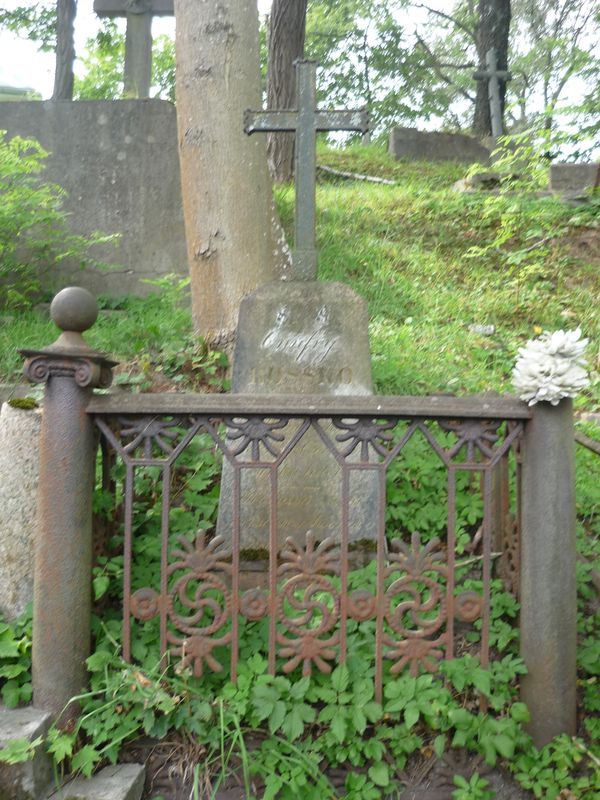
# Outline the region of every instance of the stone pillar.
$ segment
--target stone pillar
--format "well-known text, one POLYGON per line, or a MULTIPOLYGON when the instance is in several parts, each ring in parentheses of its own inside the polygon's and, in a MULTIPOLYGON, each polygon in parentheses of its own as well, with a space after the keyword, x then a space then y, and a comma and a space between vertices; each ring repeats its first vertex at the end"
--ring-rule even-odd
POLYGON ((4 403, 0 410, 0 614, 4 619, 11 620, 19 616, 33 597, 33 560, 32 553, 35 541, 36 527, 36 507, 39 472, 39 442, 41 414, 39 410, 25 410, 14 408, 8 403, 4 403))
MULTIPOLYGON (((89 654, 90 635, 92 531, 91 509, 95 462, 95 438, 92 422, 85 410, 95 386, 107 386, 111 383, 113 363, 89 348, 80 334, 92 326, 97 316, 97 306, 93 297, 84 289, 73 287, 58 293, 51 306, 51 317, 63 332, 52 346, 40 351, 22 350, 26 357, 25 372, 30 381, 46 383, 40 442, 40 468, 38 498, 38 533, 34 556, 33 646, 32 658, 33 702, 35 707, 60 715, 72 696, 81 692, 86 683, 85 660, 89 654)), ((63 717, 65 721, 75 713, 71 708, 63 717)))
POLYGON ((124 98, 148 99, 151 84, 152 68, 152 16, 150 12, 143 13, 127 13, 127 20, 125 54, 124 87, 124 98))
POLYGON ((532 418, 526 426, 523 455, 522 484, 521 590, 521 654, 529 671, 521 683, 521 698, 528 705, 531 715, 529 730, 537 747, 542 746, 560 733, 576 734, 576 629, 575 450, 572 400, 564 398, 556 408, 545 402, 534 405, 532 418))

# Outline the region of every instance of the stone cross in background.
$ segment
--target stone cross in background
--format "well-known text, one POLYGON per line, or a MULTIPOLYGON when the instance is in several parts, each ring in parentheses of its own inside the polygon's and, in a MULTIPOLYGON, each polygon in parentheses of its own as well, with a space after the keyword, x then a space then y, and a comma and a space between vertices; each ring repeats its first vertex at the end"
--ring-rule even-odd
POLYGON ((94 10, 99 17, 127 17, 125 57, 124 96, 141 99, 149 97, 152 69, 152 38, 151 29, 153 16, 174 16, 174 0, 94 0, 94 10))
POLYGON ((488 94, 490 106, 490 111, 492 135, 495 140, 504 135, 504 129, 501 96, 500 89, 501 81, 507 82, 512 79, 511 73, 505 70, 499 70, 497 67, 497 55, 495 49, 492 48, 486 52, 486 69, 475 72, 472 77, 476 80, 486 80, 488 83, 488 94))
POLYGON ((245 115, 244 129, 247 134, 258 132, 295 132, 295 183, 296 187, 294 252, 293 257, 293 279, 308 281, 317 280, 317 255, 315 231, 316 201, 316 134, 320 131, 358 131, 364 134, 369 130, 367 111, 329 110, 319 110, 316 106, 316 62, 304 60, 296 61, 297 110, 271 110, 256 112, 248 110, 245 115))

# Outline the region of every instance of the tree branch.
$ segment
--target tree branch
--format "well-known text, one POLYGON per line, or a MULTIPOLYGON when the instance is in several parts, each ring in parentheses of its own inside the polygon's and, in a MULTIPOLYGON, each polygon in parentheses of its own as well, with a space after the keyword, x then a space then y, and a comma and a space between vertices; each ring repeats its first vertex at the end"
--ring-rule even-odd
POLYGON ((463 97, 473 103, 475 102, 475 98, 466 91, 460 87, 447 75, 440 69, 439 61, 433 52, 419 34, 415 33, 417 41, 430 57, 433 61, 432 66, 434 70, 440 79, 457 90, 463 97))
POLYGON ((412 4, 417 8, 422 8, 430 13, 441 17, 449 21, 464 32, 475 42, 476 42, 475 30, 460 21, 453 16, 446 13, 430 7, 424 4, 418 3, 412 4))

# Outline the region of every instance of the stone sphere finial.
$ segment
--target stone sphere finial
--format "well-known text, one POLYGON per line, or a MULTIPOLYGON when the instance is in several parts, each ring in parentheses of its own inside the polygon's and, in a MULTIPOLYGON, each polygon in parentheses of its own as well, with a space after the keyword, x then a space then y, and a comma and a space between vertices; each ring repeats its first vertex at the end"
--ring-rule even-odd
POLYGON ((54 298, 50 307, 50 316, 61 331, 82 333, 92 327, 98 317, 98 306, 95 298, 89 291, 80 287, 67 287, 59 292, 54 298))

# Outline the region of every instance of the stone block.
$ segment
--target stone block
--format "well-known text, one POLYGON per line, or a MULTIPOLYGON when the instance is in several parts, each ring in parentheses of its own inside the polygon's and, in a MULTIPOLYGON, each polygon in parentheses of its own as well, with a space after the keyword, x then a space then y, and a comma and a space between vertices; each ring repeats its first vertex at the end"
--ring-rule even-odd
POLYGON ((117 101, 61 101, 0 103, 0 129, 7 130, 9 139, 17 135, 38 140, 49 153, 43 179, 60 184, 67 192, 65 204, 71 230, 85 236, 94 231, 119 235, 116 245, 107 244, 94 248, 94 257, 116 267, 112 270, 88 269, 82 271, 78 263, 67 261, 50 269, 42 277, 45 290, 54 291, 68 285, 80 285, 97 295, 148 295, 153 289, 143 279, 157 279, 172 272, 185 277, 188 273, 181 193, 175 107, 165 100, 121 100, 117 101))
MULTIPOLYGON (((346 285, 335 283, 303 282, 278 283, 264 285, 241 302, 234 358, 232 392, 253 394, 274 394, 367 395, 372 393, 372 386, 366 303, 346 285)), ((316 430, 308 429, 278 467, 277 534, 279 548, 289 536, 302 545, 309 529, 319 542, 330 535, 339 540, 341 525, 341 467, 316 430)), ((242 548, 262 549, 269 547, 269 470, 242 467, 240 475, 240 527, 242 548)), ((349 541, 375 538, 378 490, 375 475, 355 472, 350 475, 350 510, 349 541)), ((218 533, 229 540, 233 529, 233 467, 226 461, 223 473, 218 533)), ((289 446, 301 423, 292 419, 284 430, 274 430, 275 436, 283 436, 282 442, 272 441, 279 453, 289 446)), ((322 430, 332 441, 339 432, 329 423, 323 421, 322 430)), ((249 450, 242 459, 250 459, 249 450)))
MULTIPOLYGON (((51 759, 42 746, 38 747, 32 760, 15 765, 0 763, 0 800, 39 800, 44 797, 52 781, 53 772, 51 759)), ((30 741, 45 735, 51 723, 51 714, 32 707, 10 709, 0 706, 0 750, 12 739, 25 738, 30 741)))
POLYGON ((59 789, 54 790, 47 795, 45 800, 140 800, 143 791, 145 778, 145 769, 143 765, 135 764, 121 764, 107 767, 88 779, 80 777, 75 779, 59 789))
POLYGON ((403 127, 396 127, 391 130, 389 138, 389 153, 397 159, 432 161, 451 161, 465 163, 478 163, 485 164, 489 162, 490 151, 474 138, 463 134, 455 133, 421 131, 415 128, 403 127))
POLYGON ((592 191, 600 186, 600 163, 590 163, 572 164, 562 163, 552 164, 550 170, 550 187, 551 191, 567 195, 582 195, 592 191))
POLYGON ((14 408, 5 402, 0 409, 0 615, 9 620, 20 615, 33 596, 33 556, 36 528, 37 504, 37 491, 39 476, 39 441, 41 422, 41 412, 37 410, 28 411, 14 408))

